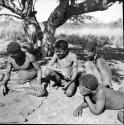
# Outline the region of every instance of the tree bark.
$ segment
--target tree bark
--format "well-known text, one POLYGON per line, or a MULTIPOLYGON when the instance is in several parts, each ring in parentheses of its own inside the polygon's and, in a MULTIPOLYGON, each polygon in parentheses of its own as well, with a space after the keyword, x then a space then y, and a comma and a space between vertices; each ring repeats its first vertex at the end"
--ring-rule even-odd
POLYGON ((0 0, 0 6, 4 7, 17 15, 18 15, 19 18, 23 20, 24 29, 27 36, 31 37, 31 40, 34 45, 38 39, 39 40, 41 44, 40 49, 41 52, 43 57, 48 56, 52 56, 54 52, 54 48, 55 38, 54 36, 56 29, 57 28, 62 25, 70 18, 75 15, 80 15, 86 13, 105 10, 117 1, 122 2, 122 0, 83 0, 82 2, 78 3, 76 3, 76 0, 59 0, 59 4, 50 15, 48 19, 48 20, 43 23, 45 28, 43 29, 45 30, 41 30, 41 28, 35 16, 36 12, 34 9, 33 0, 17 0, 20 1, 19 6, 18 8, 14 2, 16 1, 14 0, 0 0), (41 35, 38 35, 39 34, 41 35))
POLYGON ((37 47, 35 47, 35 45, 38 39, 40 42, 41 46, 39 47, 40 49, 39 53, 43 53, 41 47, 42 49, 42 40, 43 36, 42 38, 43 32, 42 34, 41 28, 37 20, 35 15, 36 15, 37 12, 35 11, 34 10, 33 0, 18 0, 19 4, 19 6, 16 5, 15 0, 0 0, 0 6, 1 6, 9 10, 15 14, 15 16, 16 14, 18 18, 22 20, 25 33, 26 36, 30 38, 30 39, 29 43, 30 41, 33 45, 32 52, 35 51, 36 51, 37 47), (39 32, 40 34, 38 37, 39 32))
POLYGON ((50 15, 48 19, 45 23, 45 30, 43 32, 43 46, 45 47, 46 51, 50 51, 45 55, 48 56, 49 56, 53 54, 52 49, 53 51, 53 46, 55 41, 54 36, 56 29, 57 28, 62 25, 70 18, 75 15, 80 15, 86 13, 98 11, 102 11, 108 9, 108 7, 109 7, 117 1, 122 2, 122 0, 84 0, 84 1, 77 4, 76 4, 75 0, 59 0, 59 4, 50 15))

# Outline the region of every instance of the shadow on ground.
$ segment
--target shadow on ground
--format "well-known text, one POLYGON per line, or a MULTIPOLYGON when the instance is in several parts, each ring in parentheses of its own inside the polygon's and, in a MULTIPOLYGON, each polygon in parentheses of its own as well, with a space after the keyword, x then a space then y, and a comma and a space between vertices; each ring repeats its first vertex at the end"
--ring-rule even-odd
MULTIPOLYGON (((122 69, 120 69, 117 67, 114 66, 118 64, 118 61, 122 63, 124 62, 124 50, 121 48, 114 48, 107 46, 109 47, 99 48, 98 49, 98 53, 99 55, 104 57, 108 62, 112 70, 113 79, 116 83, 117 82, 121 81, 124 77, 124 76, 119 73, 122 69)), ((72 47, 70 47, 70 50, 75 53, 77 54, 78 58, 78 60, 85 60, 83 52, 83 48, 81 46, 83 45, 75 45, 72 47)), ((0 55, 0 59, 5 58, 5 59, 4 63, 1 63, 0 61, 0 69, 5 69, 6 67, 6 60, 8 56, 8 54, 6 53, 2 53, 1 51, 0 55)), ((46 58, 42 59, 40 62, 39 60, 40 65, 44 65, 47 64, 50 59, 51 58, 46 58)))

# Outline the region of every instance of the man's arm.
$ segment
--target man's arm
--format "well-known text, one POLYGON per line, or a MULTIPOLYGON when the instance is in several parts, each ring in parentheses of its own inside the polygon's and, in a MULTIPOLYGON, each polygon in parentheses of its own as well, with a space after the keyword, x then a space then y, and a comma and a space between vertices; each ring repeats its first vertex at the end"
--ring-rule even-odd
POLYGON ((99 89, 101 90, 98 90, 96 97, 96 104, 93 103, 89 97, 90 96, 85 96, 85 99, 92 113, 96 114, 94 115, 100 115, 98 114, 102 113, 103 110, 105 106, 105 96, 103 90, 99 89))
POLYGON ((73 115, 76 117, 82 116, 83 107, 84 108, 88 107, 88 104, 85 102, 82 103, 74 110, 73 115))
POLYGON ((77 56, 75 55, 73 59, 73 73, 71 77, 71 83, 74 82, 78 73, 78 65, 77 56))
POLYGON ((85 65, 86 74, 91 74, 95 75, 97 79, 99 84, 103 84, 102 83, 101 75, 96 66, 93 62, 89 61, 86 61, 84 65, 85 65))
POLYGON ((10 77, 10 73, 11 73, 12 66, 9 62, 9 61, 8 59, 6 72, 2 81, 1 82, 1 88, 4 96, 5 95, 6 95, 8 91, 7 84, 10 77))
POLYGON ((49 62, 47 66, 53 66, 55 64, 57 57, 57 55, 55 53, 52 58, 49 62))
POLYGON ((12 69, 12 63, 11 65, 8 61, 7 63, 7 67, 5 75, 2 81, 3 86, 4 85, 7 85, 8 79, 9 81, 11 71, 12 69))
POLYGON ((38 83, 41 84, 42 72, 41 68, 39 64, 36 60, 34 56, 32 55, 31 54, 32 65, 33 65, 35 70, 37 71, 38 83))
POLYGON ((88 106, 86 102, 84 102, 76 108, 73 113, 74 116, 77 117, 82 116, 83 108, 89 107, 88 106))
POLYGON ((108 64, 107 65, 107 61, 103 58, 98 58, 96 62, 97 67, 100 73, 101 77, 102 80, 104 85, 108 84, 106 85, 110 84, 111 87, 111 85, 110 81, 112 80, 112 75, 111 70, 108 64))

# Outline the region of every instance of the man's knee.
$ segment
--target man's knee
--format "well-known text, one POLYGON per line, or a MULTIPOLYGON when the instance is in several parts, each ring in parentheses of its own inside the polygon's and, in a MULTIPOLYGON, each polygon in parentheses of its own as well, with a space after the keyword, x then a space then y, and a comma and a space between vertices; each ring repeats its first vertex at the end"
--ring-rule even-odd
POLYGON ((51 73, 52 71, 48 68, 46 68, 45 72, 44 70, 44 74, 47 78, 51 73))
POLYGON ((76 88, 76 86, 74 85, 72 86, 66 90, 66 93, 67 97, 71 97, 75 94, 76 88))
POLYGON ((68 97, 72 97, 74 94, 74 92, 70 91, 66 91, 67 98, 68 97))

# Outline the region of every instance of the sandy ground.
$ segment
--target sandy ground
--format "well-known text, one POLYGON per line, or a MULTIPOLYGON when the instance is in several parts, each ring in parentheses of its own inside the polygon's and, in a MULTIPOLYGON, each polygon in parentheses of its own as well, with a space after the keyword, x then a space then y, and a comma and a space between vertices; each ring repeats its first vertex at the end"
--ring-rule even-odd
MULTIPOLYGON (((47 88, 47 89, 49 93, 47 98, 44 101, 44 102, 39 109, 38 109, 32 114, 28 117, 28 120, 30 120, 26 123, 30 123, 35 124, 33 123, 42 124, 122 124, 117 119, 117 115, 118 111, 107 110, 103 113, 102 114, 97 116, 91 113, 89 109, 89 108, 84 109, 83 112, 82 116, 78 117, 77 118, 73 116, 73 112, 75 108, 79 105, 80 105, 83 100, 79 92, 79 91, 78 87, 76 93, 73 97, 66 97, 66 96, 61 88, 60 88, 57 90, 50 87, 47 88)), ((117 83, 113 81, 113 86, 116 90, 120 87, 117 83)), ((122 63, 121 66, 122 64, 124 68, 124 66, 122 63)), ((124 72, 124 69, 123 70, 124 72)))
MULTIPOLYGON (((117 115, 118 111, 113 111, 107 110, 103 113, 102 114, 97 116, 91 113, 89 109, 87 108, 83 110, 83 112, 82 116, 77 118, 73 116, 73 112, 76 107, 83 101, 83 99, 80 95, 78 88, 76 94, 72 97, 66 97, 66 96, 61 88, 60 88, 57 90, 54 89, 50 87, 47 88, 47 89, 49 93, 47 97, 45 98, 44 99, 43 104, 38 108, 31 114, 28 117, 28 121, 22 123, 27 124, 31 123, 34 124, 122 124, 117 119, 117 115)), ((124 63, 120 62, 121 61, 116 61, 113 66, 120 70, 117 72, 121 75, 124 76, 124 63)), ((118 83, 114 81, 112 81, 113 86, 116 91, 119 87, 120 87, 118 83)), ((80 67, 82 65, 80 61, 79 64, 80 67)), ((124 84, 124 81, 119 81, 123 83, 120 85, 124 84)), ((79 68, 80 72, 82 70, 81 67, 79 68)), ((2 63, 3 65, 2 58, 1 60, 0 60, 2 63)), ((3 50, 6 48, 2 48, 3 50)), ((0 70, 1 72, 4 70, 0 70)))
POLYGON ((87 108, 83 110, 83 114, 82 116, 77 118, 73 116, 73 112, 76 107, 83 101, 82 97, 79 94, 79 92, 76 93, 76 95, 70 98, 67 98, 66 95, 64 95, 62 90, 60 89, 58 90, 54 90, 50 92, 48 97, 47 98, 38 110, 35 111, 29 118, 27 123, 35 123, 40 124, 38 123, 45 124, 122 124, 116 119, 117 113, 119 111, 106 111, 102 114, 98 116, 93 115, 88 108, 87 108))

